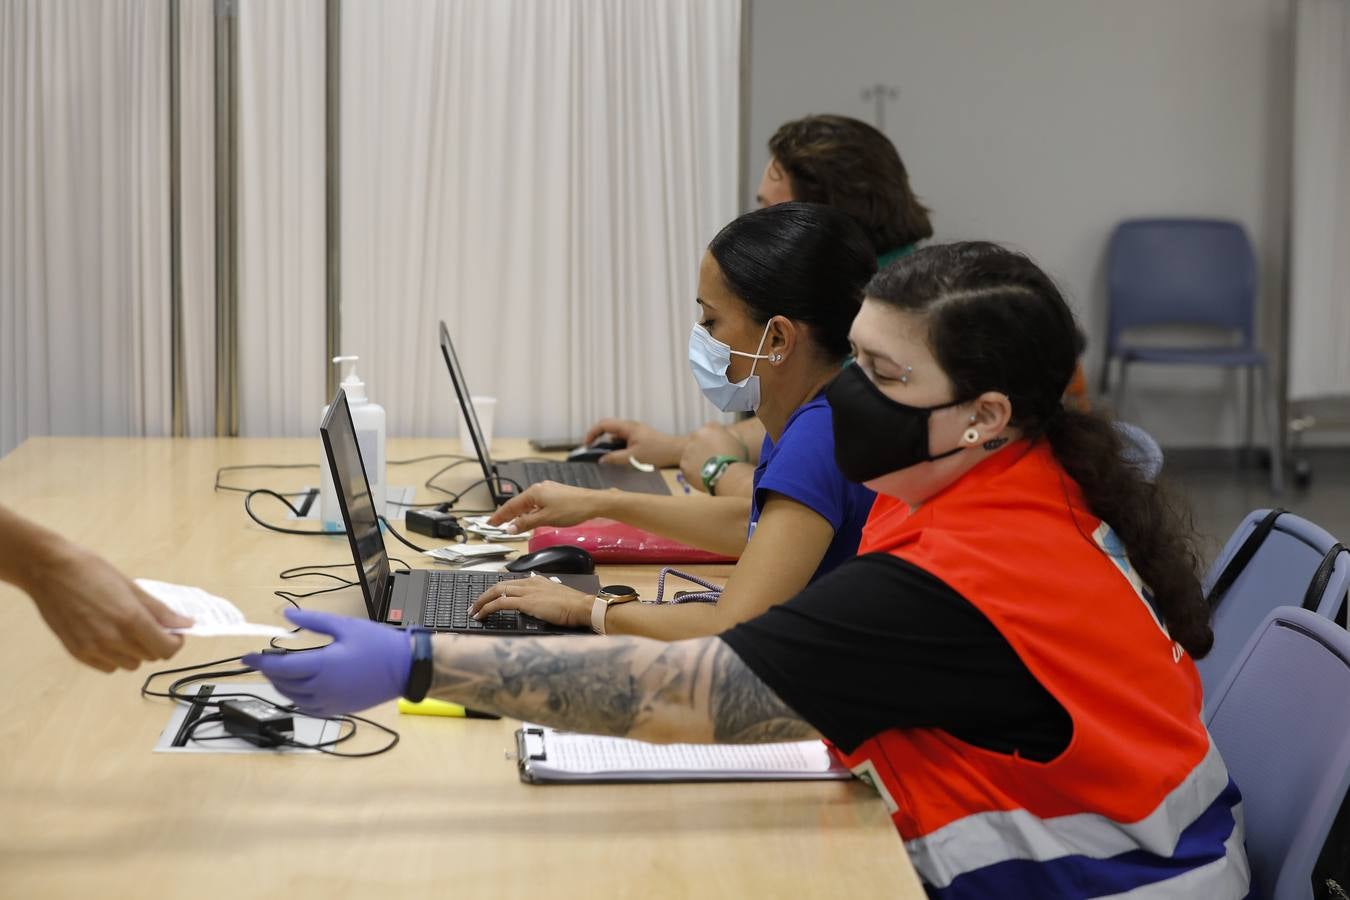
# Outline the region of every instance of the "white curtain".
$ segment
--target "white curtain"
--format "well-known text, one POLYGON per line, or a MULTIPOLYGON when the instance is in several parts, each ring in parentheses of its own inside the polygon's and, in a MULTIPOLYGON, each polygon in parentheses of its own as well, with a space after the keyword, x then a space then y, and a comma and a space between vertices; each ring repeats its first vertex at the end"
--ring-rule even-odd
POLYGON ((139 0, 0 0, 0 453, 6 453, 31 434, 159 435, 169 431, 171 410, 169 296, 167 5, 139 0))
POLYGON ((1294 176, 1291 245, 1291 298, 1289 350, 1289 396, 1293 400, 1350 395, 1350 0, 1298 0, 1295 55, 1294 176))
POLYGON ((186 436, 215 435, 215 330, 214 187, 215 183, 214 114, 214 0, 171 0, 179 4, 180 78, 181 237, 183 358, 183 419, 186 436))
POLYGON ((325 395, 324 27, 324 0, 245 0, 240 4, 239 153, 239 294, 238 347, 240 434, 246 436, 315 436, 325 395))
POLYGON ((474 393, 498 396, 497 435, 575 436, 602 414, 634 415, 666 429, 686 429, 712 416, 688 373, 684 341, 695 316, 696 269, 706 243, 737 211, 736 185, 741 5, 739 0, 346 0, 342 7, 342 352, 359 355, 371 397, 387 407, 391 434, 445 434, 455 429, 450 385, 435 342, 435 321, 446 319, 474 393))

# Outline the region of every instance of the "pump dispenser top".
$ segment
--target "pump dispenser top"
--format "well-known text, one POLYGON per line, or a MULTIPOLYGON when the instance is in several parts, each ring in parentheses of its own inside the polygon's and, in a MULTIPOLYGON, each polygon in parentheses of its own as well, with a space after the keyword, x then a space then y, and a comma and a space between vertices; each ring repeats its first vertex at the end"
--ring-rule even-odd
POLYGON ((341 386, 348 397, 349 403, 363 403, 368 401, 364 383, 356 372, 356 364, 359 360, 359 356, 336 356, 331 361, 340 367, 341 386))

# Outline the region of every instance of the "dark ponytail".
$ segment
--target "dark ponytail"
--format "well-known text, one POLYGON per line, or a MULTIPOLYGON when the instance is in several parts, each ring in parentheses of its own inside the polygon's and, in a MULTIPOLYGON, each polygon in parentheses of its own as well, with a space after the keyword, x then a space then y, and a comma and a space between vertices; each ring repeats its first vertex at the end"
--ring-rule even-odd
POLYGON ((1119 430, 1100 415, 1067 409, 1046 423, 1044 433, 1062 467, 1081 488, 1089 508, 1118 534, 1137 573, 1153 594, 1154 601, 1170 635, 1195 659, 1207 655, 1213 643, 1209 611, 1197 575, 1199 565, 1189 511, 1172 492, 1143 479, 1133 465, 1124 461, 1124 449, 1119 430))
POLYGON ((1072 313, 1054 283, 1029 258, 991 243, 972 242, 927 246, 878 272, 866 288, 866 296, 925 317, 928 343, 960 400, 992 390, 1008 395, 1012 409, 1011 425, 1033 440, 1046 439, 1058 461, 1080 489, 1089 509, 1118 535, 1137 574, 1152 593, 1154 605, 1171 636, 1195 659, 1207 654, 1214 641, 1198 576, 1199 561, 1189 512, 1180 498, 1146 479, 1125 458, 1120 432, 1104 415, 1067 409, 1061 401, 1072 377, 1083 340, 1072 313))

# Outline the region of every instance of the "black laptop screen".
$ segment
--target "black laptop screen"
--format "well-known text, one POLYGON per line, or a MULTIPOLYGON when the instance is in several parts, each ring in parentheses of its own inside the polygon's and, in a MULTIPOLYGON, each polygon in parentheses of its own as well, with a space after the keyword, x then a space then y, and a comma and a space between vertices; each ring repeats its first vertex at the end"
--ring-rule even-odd
POLYGON ((321 425, 321 432, 344 522, 355 561, 360 571, 362 587, 370 618, 379 622, 382 617, 382 604, 390 575, 390 566, 358 444, 345 393, 340 388, 321 425))
POLYGON ((483 438, 470 393, 446 326, 443 320, 439 322, 439 342, 464 420, 467 425, 483 471, 485 481, 490 485, 495 485, 496 473, 490 455, 490 450, 483 438))

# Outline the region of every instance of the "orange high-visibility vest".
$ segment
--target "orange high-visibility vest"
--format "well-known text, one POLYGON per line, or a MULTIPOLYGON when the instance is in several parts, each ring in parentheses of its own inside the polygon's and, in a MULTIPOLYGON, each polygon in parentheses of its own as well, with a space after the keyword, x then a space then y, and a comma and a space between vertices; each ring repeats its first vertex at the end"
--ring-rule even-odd
MULTIPOLYGON (((931 896, 948 898, 1083 897, 1130 893, 1129 897, 1244 897, 1250 877, 1242 841, 1240 796, 1201 720, 1201 686, 1194 662, 1168 635, 1114 532, 1087 509, 1081 493, 1042 441, 1010 445, 912 512, 898 499, 881 496, 872 510, 859 553, 888 552, 934 575, 978 608, 1001 633, 1034 676, 1070 714, 1074 730, 1067 749, 1048 763, 974 747, 937 728, 890 729, 843 757, 853 771, 877 787, 931 896)), ((896 685, 896 690, 924 690, 918 685, 896 685)))

